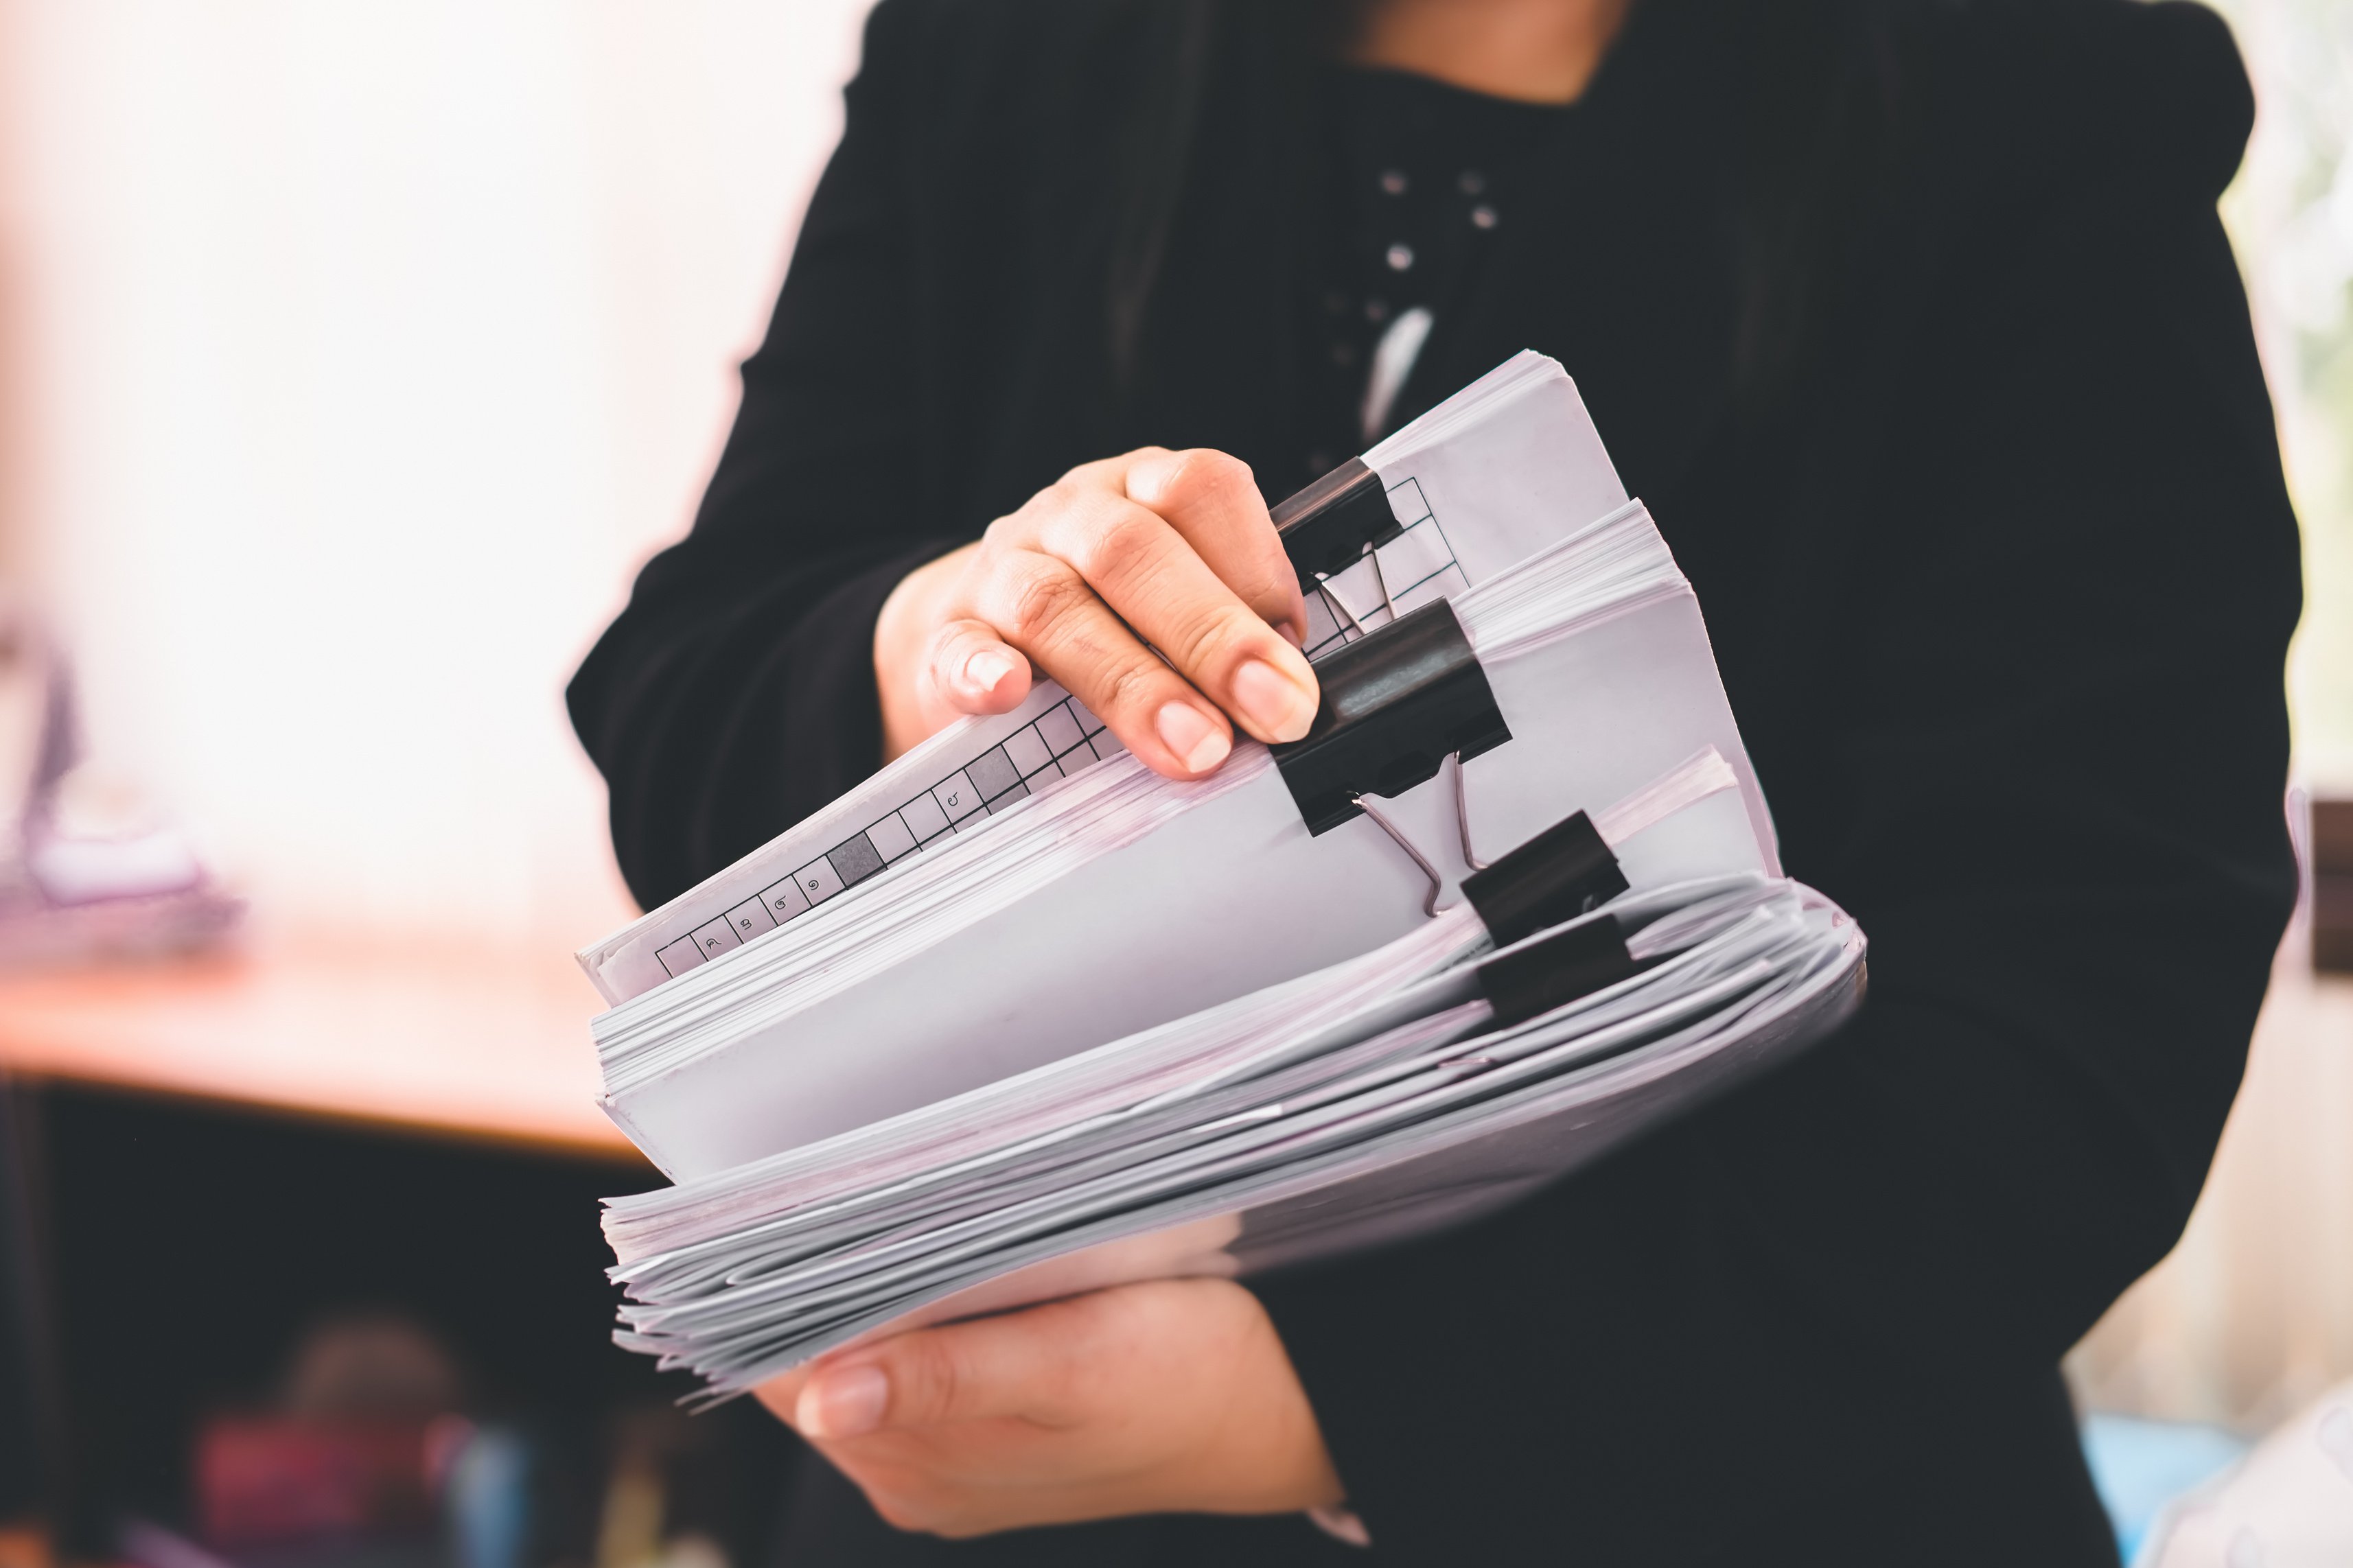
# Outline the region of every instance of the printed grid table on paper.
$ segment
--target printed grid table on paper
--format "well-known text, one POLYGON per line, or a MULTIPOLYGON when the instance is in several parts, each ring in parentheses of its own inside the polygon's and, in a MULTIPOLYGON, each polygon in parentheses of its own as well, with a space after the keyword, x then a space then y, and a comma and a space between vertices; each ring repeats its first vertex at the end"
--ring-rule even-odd
POLYGON ((1387 491, 1393 514, 1405 524, 1403 533, 1340 572, 1325 575, 1324 585, 1306 601, 1310 627, 1304 649, 1311 659, 1360 637, 1394 617, 1433 600, 1450 596, 1470 586, 1451 545, 1415 479, 1408 478, 1387 491), (1352 614, 1341 595, 1365 607, 1363 614, 1352 614))
POLYGON ((868 879, 897 861, 968 828, 1043 787, 1124 749, 1095 716, 1074 699, 1068 699, 924 792, 755 896, 656 952, 666 973, 672 977, 724 954, 868 879))

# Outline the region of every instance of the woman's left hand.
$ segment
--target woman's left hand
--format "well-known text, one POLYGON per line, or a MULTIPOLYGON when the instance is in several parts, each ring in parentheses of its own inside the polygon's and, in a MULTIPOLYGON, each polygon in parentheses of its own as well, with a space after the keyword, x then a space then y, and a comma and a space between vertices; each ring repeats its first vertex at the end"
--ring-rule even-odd
POLYGON ((758 1396, 860 1486, 883 1518, 897 1527, 959 1538, 1021 1527, 1151 1512, 1276 1513, 1339 1503, 1344 1494, 1309 1403, 1271 1321, 1253 1294, 1225 1279, 1186 1279, 1128 1285, 992 1318, 916 1331, 828 1357, 761 1385, 758 1396))

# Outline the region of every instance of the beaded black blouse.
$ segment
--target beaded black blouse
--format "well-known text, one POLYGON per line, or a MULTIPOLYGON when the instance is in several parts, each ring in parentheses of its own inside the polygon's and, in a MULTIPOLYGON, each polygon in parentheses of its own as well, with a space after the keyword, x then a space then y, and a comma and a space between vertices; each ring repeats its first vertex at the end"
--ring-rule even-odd
POLYGON ((1509 222, 1514 195, 1539 148, 1575 113, 1575 109, 1495 98, 1401 71, 1335 68, 1327 81, 1329 207, 1303 342, 1312 446, 1303 480, 1316 477, 1376 440, 1399 422, 1396 393, 1427 325, 1457 309, 1473 288, 1495 235, 1509 222))

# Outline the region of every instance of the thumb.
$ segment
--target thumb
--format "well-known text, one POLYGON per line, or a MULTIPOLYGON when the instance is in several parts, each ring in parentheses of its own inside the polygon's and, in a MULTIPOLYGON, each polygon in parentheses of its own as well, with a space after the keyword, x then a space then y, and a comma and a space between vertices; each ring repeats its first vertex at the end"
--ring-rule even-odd
POLYGON ((932 644, 924 674, 932 688, 955 712, 986 714, 1008 711, 1027 696, 1033 682, 1029 659, 1005 643, 986 622, 961 618, 941 626, 932 644))
POLYGON ((1056 1369, 1052 1345, 1042 1343, 1034 1312, 910 1332, 855 1352, 839 1363, 818 1366, 804 1384, 794 1405, 793 1425, 811 1439, 839 1440, 881 1430, 1037 1414, 1056 1369))

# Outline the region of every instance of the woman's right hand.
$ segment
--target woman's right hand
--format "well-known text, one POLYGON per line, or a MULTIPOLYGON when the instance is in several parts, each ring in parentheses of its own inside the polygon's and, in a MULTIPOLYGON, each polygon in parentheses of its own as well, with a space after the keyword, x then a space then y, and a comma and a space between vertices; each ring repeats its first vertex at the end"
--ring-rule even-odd
POLYGON ((1033 666, 1068 689, 1151 767, 1172 778, 1197 778, 1219 767, 1232 748, 1231 719, 1261 742, 1294 741, 1305 733, 1319 705, 1315 675, 1297 646, 1307 623, 1299 585, 1247 465, 1217 450, 1145 448, 1078 468, 989 527, 983 538, 912 572, 893 590, 878 617, 873 647, 888 761, 962 715, 1008 711, 1029 693, 1033 666))

